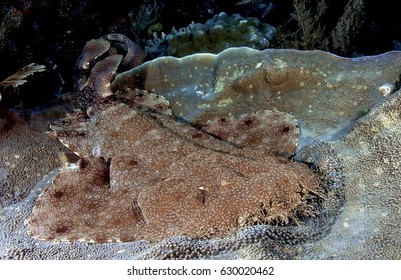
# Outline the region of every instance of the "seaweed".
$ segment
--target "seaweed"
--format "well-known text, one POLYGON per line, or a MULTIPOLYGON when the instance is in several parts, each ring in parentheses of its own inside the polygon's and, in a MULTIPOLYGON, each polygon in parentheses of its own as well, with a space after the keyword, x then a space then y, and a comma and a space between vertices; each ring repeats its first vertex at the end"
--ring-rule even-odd
POLYGON ((294 11, 290 14, 290 18, 288 22, 279 26, 278 39, 276 45, 285 48, 293 48, 305 50, 319 49, 328 51, 343 55, 348 55, 352 54, 352 42, 362 25, 364 17, 364 0, 348 0, 343 8, 339 10, 340 14, 332 20, 331 15, 338 13, 337 10, 341 3, 336 2, 335 5, 329 0, 316 1, 298 0, 294 0, 293 5, 294 11))

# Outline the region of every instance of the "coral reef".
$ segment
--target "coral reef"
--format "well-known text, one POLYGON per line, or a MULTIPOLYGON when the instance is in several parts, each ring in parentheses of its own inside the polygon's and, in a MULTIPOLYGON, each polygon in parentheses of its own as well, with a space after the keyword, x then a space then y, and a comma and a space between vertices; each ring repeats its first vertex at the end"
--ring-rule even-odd
POLYGON ((162 1, 153 0, 153 1, 148 0, 144 0, 141 4, 138 9, 134 11, 132 10, 129 14, 132 22, 131 31, 135 38, 138 43, 141 39, 141 33, 148 27, 152 24, 156 22, 160 15, 164 7, 164 5, 162 1))
MULTIPOLYGON (((292 0, 278 1, 251 1, 246 5, 235 5, 238 1, 208 0, 196 2, 184 0, 170 1, 167 6, 165 1, 157 0, 129 1, 117 0, 111 5, 106 1, 83 0, 60 1, 43 0, 39 1, 7 0, 0 3, 0 34, 4 34, 0 44, 4 46, 0 50, 0 59, 3 65, 0 69, 0 81, 23 66, 33 62, 45 65, 48 70, 40 75, 42 79, 36 79, 34 83, 20 87, 18 96, 3 101, 8 107, 27 109, 42 105, 59 95, 72 90, 74 85, 73 77, 74 65, 84 43, 91 38, 97 38, 109 32, 126 34, 130 39, 137 39, 145 48, 144 42, 153 38, 148 32, 157 32, 157 37, 161 37, 162 33, 169 34, 174 26, 177 29, 187 26, 192 22, 204 23, 215 15, 224 12, 229 15, 238 14, 245 18, 256 18, 262 23, 283 27, 277 36, 287 38, 286 43, 281 40, 269 40, 269 47, 277 48, 302 47, 300 41, 300 28, 296 20, 291 20, 291 14, 295 12, 292 0), (146 26, 148 10, 152 10, 149 18, 156 21, 146 26), (133 25, 140 26, 139 37, 136 31, 130 31, 133 25), (39 95, 32 95, 31 90, 43 92, 39 95), (128 16, 129 11, 133 11, 133 17, 128 16), (142 12, 142 17, 135 17, 142 12), (164 9, 160 8, 164 2, 164 9), (143 19, 145 24, 140 23, 143 19)), ((356 56, 377 54, 394 49, 393 41, 400 41, 398 29, 400 22, 394 0, 378 2, 364 1, 364 15, 360 14, 361 24, 356 25, 351 19, 359 15, 358 9, 352 10, 355 16, 345 16, 344 9, 349 1, 345 0, 334 1, 330 0, 321 1, 307 0, 306 11, 313 11, 319 2, 327 3, 328 8, 317 24, 325 29, 324 38, 330 37, 340 19, 348 19, 349 26, 340 24, 339 27, 357 27, 357 30, 351 30, 351 36, 337 36, 339 45, 350 42, 345 52, 341 49, 328 49, 337 54, 356 56)), ((319 43, 326 41, 317 39, 310 47, 319 47, 319 43)), ((314 13, 311 18, 317 18, 314 13)), ((347 31, 341 33, 347 35, 347 31)))
MULTIPOLYGON (((229 49, 217 55, 199 54, 180 59, 160 58, 118 75, 110 86, 117 67, 125 58, 120 55, 103 56, 111 46, 100 39, 100 51, 82 55, 77 65, 90 73, 88 77, 79 76, 73 103, 51 104, 49 108, 36 114, 13 111, 2 107, 0 123, 1 166, 0 255, 1 259, 116 259, 139 258, 190 259, 401 259, 400 220, 400 174, 399 170, 401 94, 399 90, 400 52, 391 52, 376 56, 348 59, 317 51, 229 49), (44 133, 49 122, 59 118, 67 111, 71 112, 63 119, 53 123, 48 138, 44 133), (53 243, 49 240, 94 241, 99 243, 67 242, 53 243), (67 152, 72 151, 82 157, 79 162, 67 152), (53 168, 62 164, 64 168, 57 174, 53 168), (55 137, 70 149, 65 148, 51 137, 55 137), (131 241, 122 243, 103 243, 109 241, 131 241)), ((104 37, 124 43, 119 36, 111 35, 104 37)), ((92 51, 94 40, 84 51, 92 51)))
POLYGON ((145 49, 150 56, 153 57, 168 55, 178 57, 186 56, 186 55, 203 52, 208 53, 218 53, 230 47, 246 46, 256 49, 265 49, 269 47, 270 42, 276 34, 276 29, 270 25, 261 22, 256 18, 245 18, 237 14, 230 16, 223 12, 214 16, 204 24, 196 23, 192 23, 186 28, 182 28, 178 30, 173 29, 171 33, 160 38, 157 37, 150 41, 148 41, 145 49), (167 44, 167 49, 163 46, 167 44))
POLYGON ((119 75, 112 84, 113 91, 129 88, 141 88, 166 97, 170 101, 174 114, 181 117, 198 126, 203 126, 207 120, 224 117, 230 114, 237 115, 249 113, 250 107, 253 112, 268 109, 290 113, 299 121, 302 130, 300 143, 312 138, 327 139, 339 136, 349 128, 350 124, 364 114, 375 104, 384 98, 379 88, 385 84, 396 85, 400 75, 399 65, 401 61, 400 52, 391 52, 377 56, 349 59, 318 51, 275 50, 271 49, 260 51, 247 48, 231 48, 217 55, 207 54, 197 54, 179 59, 170 57, 159 58, 119 75))

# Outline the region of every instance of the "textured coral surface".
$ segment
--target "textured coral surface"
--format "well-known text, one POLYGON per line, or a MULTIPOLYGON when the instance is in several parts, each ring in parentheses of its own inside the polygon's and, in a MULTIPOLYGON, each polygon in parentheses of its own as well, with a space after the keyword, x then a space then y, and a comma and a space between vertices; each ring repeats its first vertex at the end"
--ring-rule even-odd
POLYGON ((197 54, 179 59, 170 57, 163 57, 144 64, 127 72, 120 74, 112 84, 114 90, 122 90, 126 87, 140 87, 164 96, 170 101, 173 111, 178 115, 193 123, 202 124, 213 117, 222 117, 228 114, 238 115, 268 109, 291 113, 301 123, 303 139, 332 137, 342 133, 353 122, 368 111, 370 107, 382 99, 379 87, 386 83, 394 85, 400 76, 399 65, 401 61, 400 52, 390 52, 382 55, 350 59, 336 56, 325 52, 270 49, 259 51, 248 48, 231 48, 217 55, 207 54, 197 54))
POLYGON ((30 190, 31 186, 46 176, 53 169, 61 165, 62 159, 69 151, 58 144, 56 140, 49 137, 44 133, 47 129, 49 120, 55 120, 64 115, 70 105, 59 100, 59 104, 52 104, 48 107, 36 112, 17 113, 4 108, 0 108, 0 205, 6 205, 13 201, 18 201, 26 197, 30 190))

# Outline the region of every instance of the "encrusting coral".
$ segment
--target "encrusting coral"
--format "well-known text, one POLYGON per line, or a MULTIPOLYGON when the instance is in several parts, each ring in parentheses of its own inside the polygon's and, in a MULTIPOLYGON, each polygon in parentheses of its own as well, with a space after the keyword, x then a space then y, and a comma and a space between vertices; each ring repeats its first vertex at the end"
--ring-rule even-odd
MULTIPOLYGON (((53 103, 43 107, 39 110, 27 111, 14 111, 0 104, 0 206, 24 199, 31 192, 30 187, 40 180, 47 177, 49 173, 63 162, 63 158, 71 154, 65 147, 59 145, 54 139, 50 139, 45 133, 48 125, 48 121, 58 119, 66 113, 69 109, 71 104, 66 100, 60 98, 57 105, 53 103)), ((27 77, 37 72, 41 72, 45 70, 43 65, 31 63, 7 78, 0 83, 0 86, 16 88, 26 82, 27 77)), ((2 97, 0 93, 0 101, 2 97)))
MULTIPOLYGON (((401 91, 397 91, 378 106, 373 107, 367 115, 358 120, 353 128, 339 140, 331 144, 333 148, 342 159, 344 164, 344 171, 348 175, 343 178, 347 187, 345 209, 339 216, 337 225, 332 228, 332 233, 309 248, 315 255, 323 249, 327 251, 323 257, 330 256, 346 259, 354 258, 365 259, 401 259, 401 213, 400 209, 401 195, 401 171, 400 167, 401 135, 401 120, 400 116, 401 104, 401 91), (354 246, 359 243, 360 250, 356 252, 351 252, 339 248, 354 246), (343 236, 341 244, 327 248, 327 244, 335 244, 336 236, 343 236)), ((314 153, 322 153, 318 149, 314 153)))
POLYGON ((395 85, 400 75, 399 65, 401 61, 400 52, 391 52, 381 55, 359 58, 343 58, 321 51, 305 51, 270 49, 259 51, 248 48, 231 48, 216 55, 210 54, 197 54, 181 58, 161 57, 118 75, 111 85, 113 91, 123 91, 127 88, 141 88, 166 97, 176 115, 201 127, 210 119, 224 117, 231 114, 236 116, 266 110, 277 110, 291 114, 299 121, 302 130, 301 145, 312 138, 327 139, 341 135, 357 119, 383 98, 379 89, 384 83, 395 85))
POLYGON ((54 140, 49 138, 44 132, 46 128, 46 122, 42 120, 40 115, 28 117, 21 116, 13 112, 0 109, 0 206, 7 202, 22 200, 30 191, 30 187, 49 173, 53 169, 61 165, 60 156, 69 151, 61 146, 54 140))
MULTIPOLYGON (((299 134, 297 122, 287 114, 268 111, 246 117, 230 118, 230 122, 237 123, 236 132, 218 136, 228 141, 222 142, 198 129, 173 121, 166 107, 167 101, 141 90, 123 98, 107 90, 111 74, 115 71, 122 57, 118 56, 111 56, 97 63, 88 79, 88 88, 94 90, 88 97, 89 102, 85 111, 78 110, 52 126, 55 135, 60 141, 83 159, 78 170, 63 172, 54 180, 52 186, 43 193, 36 204, 29 222, 29 233, 37 239, 103 242, 127 241, 143 239, 153 241, 180 235, 184 235, 198 238, 223 236, 256 223, 297 223, 299 219, 316 215, 318 211, 311 202, 324 194, 313 171, 305 164, 293 162, 284 157, 277 157, 274 153, 288 156, 295 152, 299 134), (270 147, 262 154, 233 146, 229 142, 242 146, 251 145, 270 147), (268 137, 276 132, 275 141, 282 144, 276 152, 274 145, 269 146, 268 137), (149 100, 159 100, 160 104, 154 104, 156 111, 148 107, 149 100), (268 134, 263 136, 264 128, 276 127, 268 134), (267 124, 271 118, 272 124, 267 124)), ((221 128, 221 124, 211 121, 204 130, 215 133, 221 128)), ((88 91, 83 89, 83 98, 88 91)))

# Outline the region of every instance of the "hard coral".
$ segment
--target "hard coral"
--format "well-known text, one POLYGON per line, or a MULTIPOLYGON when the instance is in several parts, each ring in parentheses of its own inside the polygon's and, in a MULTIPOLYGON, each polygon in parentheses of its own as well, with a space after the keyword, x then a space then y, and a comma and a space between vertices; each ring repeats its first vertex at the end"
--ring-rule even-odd
POLYGON ((69 104, 60 102, 58 106, 53 105, 36 111, 26 112, 11 111, 9 108, 0 108, 0 205, 14 201, 18 201, 25 198, 31 190, 32 186, 45 177, 47 177, 49 172, 60 165, 65 154, 70 152, 56 141, 48 137, 45 133, 47 129, 48 121, 55 118, 59 118, 68 110, 69 104))
MULTIPOLYGON (((55 118, 59 118, 67 112, 70 105, 68 101, 60 99, 58 105, 50 104, 36 110, 24 111, 20 111, 12 110, 0 104, 0 206, 4 206, 12 201, 18 201, 25 198, 37 182, 48 176, 50 171, 58 166, 68 151, 56 141, 48 137, 45 133, 47 129, 48 121, 55 118)), ((41 72, 45 70, 45 66, 32 63, 22 68, 12 75, 0 82, 0 86, 15 88, 25 83, 27 77, 37 72, 41 72)), ((0 100, 3 98, 0 93, 0 100)))
POLYGON ((217 53, 231 47, 236 47, 245 46, 257 49, 265 49, 269 47, 271 40, 276 36, 276 29, 272 26, 268 24, 260 22, 257 18, 245 18, 237 14, 230 16, 223 12, 221 12, 210 19, 204 24, 192 22, 188 27, 177 30, 173 29, 170 35, 164 35, 160 38, 155 37, 154 39, 147 42, 146 50, 149 56, 154 57, 166 55, 180 57, 196 53, 217 53))
POLYGON ((308 146, 298 155, 298 159, 316 157, 331 158, 334 153, 341 158, 342 165, 344 190, 342 212, 338 214, 329 234, 317 241, 302 247, 305 256, 328 259, 401 259, 401 240, 400 236, 401 218, 400 206, 401 196, 401 188, 399 183, 401 179, 401 173, 399 168, 401 143, 400 131, 401 117, 400 119, 401 99, 400 90, 378 105, 372 108, 370 112, 358 120, 348 134, 335 141, 329 143, 330 153, 319 144, 312 144, 308 146))
POLYGON ((339 136, 346 131, 350 124, 364 114, 375 104, 382 100, 383 96, 378 89, 385 83, 395 85, 399 79, 400 71, 398 66, 401 62, 400 52, 390 52, 382 55, 350 59, 319 51, 306 51, 269 49, 262 51, 245 48, 231 48, 216 55, 208 54, 197 54, 178 59, 170 57, 159 58, 118 75, 111 85, 113 91, 123 91, 127 88, 139 88, 151 91, 168 99, 175 114, 198 126, 203 126, 208 120, 232 115, 236 116, 266 110, 277 110, 291 114, 299 121, 301 129, 301 146, 312 138, 326 139, 339 136))

